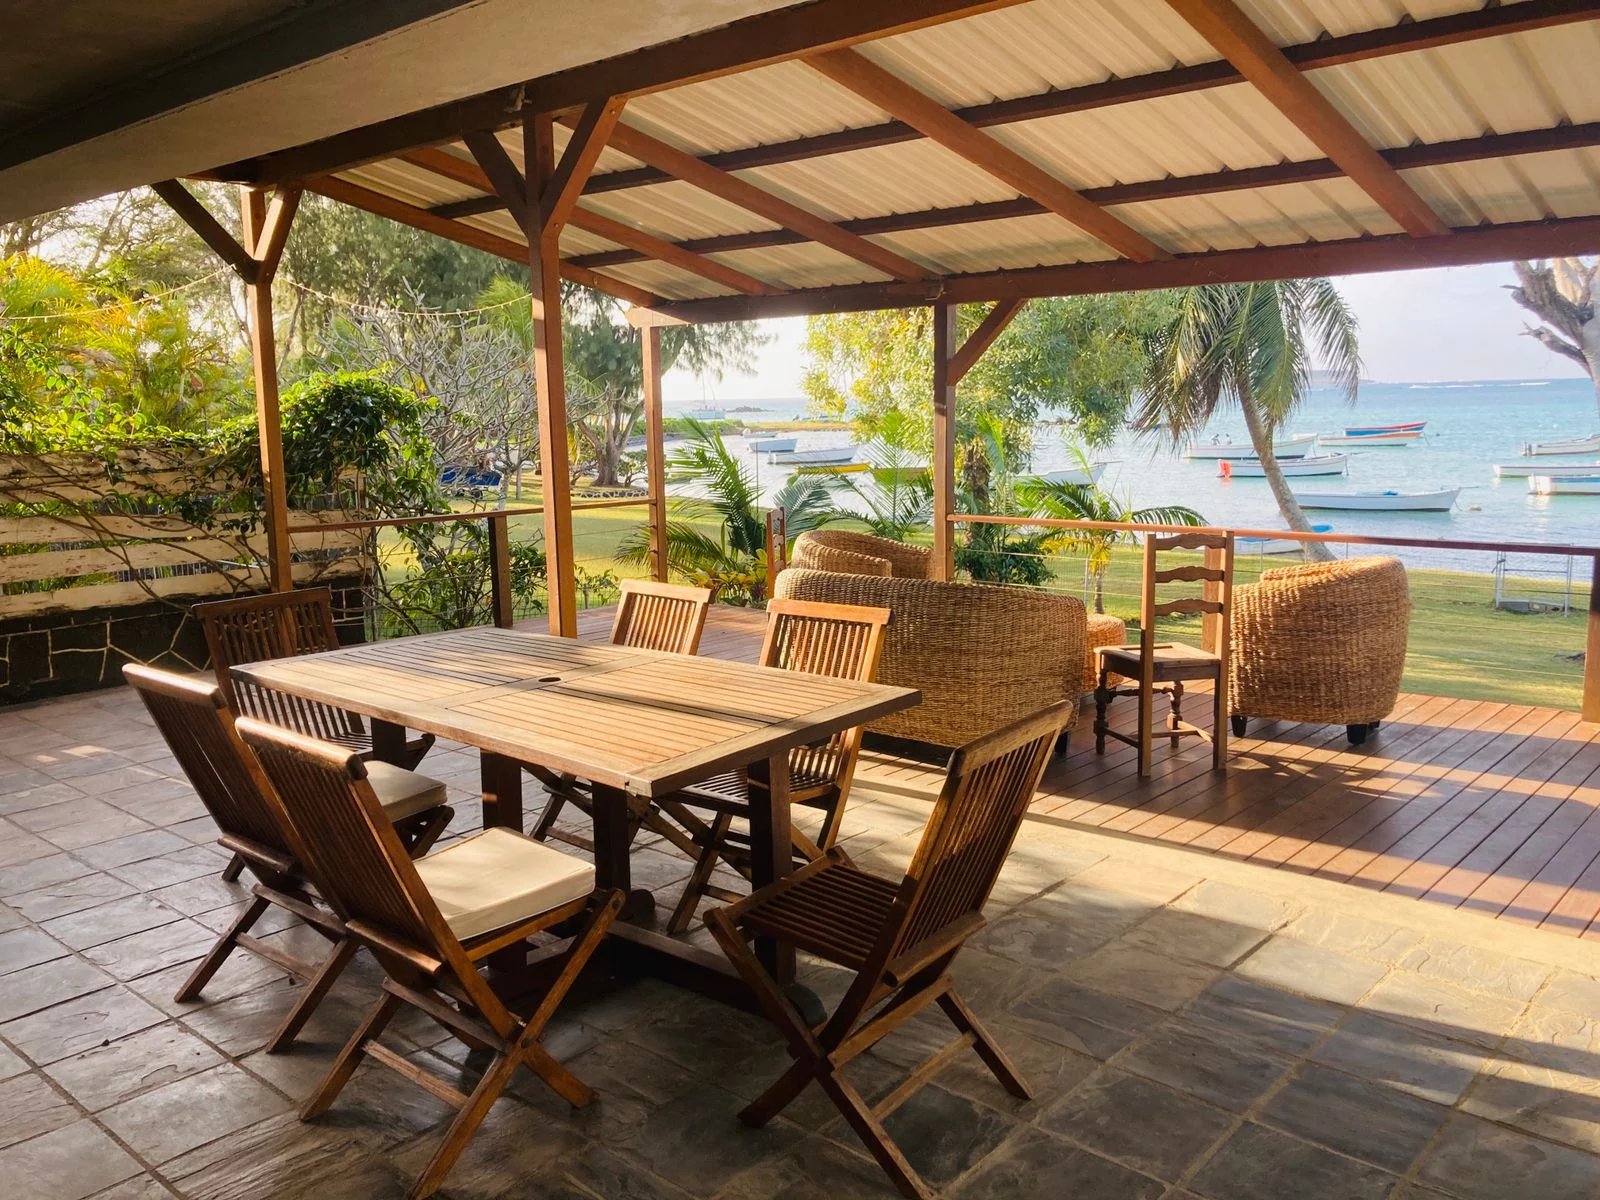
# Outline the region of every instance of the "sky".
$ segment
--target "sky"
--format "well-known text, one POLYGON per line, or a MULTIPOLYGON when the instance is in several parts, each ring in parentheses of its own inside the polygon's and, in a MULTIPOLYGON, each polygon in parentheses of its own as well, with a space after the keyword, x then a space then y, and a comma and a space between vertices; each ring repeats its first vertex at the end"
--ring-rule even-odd
MULTIPOLYGON (((1335 282, 1358 314, 1365 379, 1394 382, 1571 377, 1582 375, 1579 369, 1522 334, 1524 313, 1505 291, 1515 278, 1507 263, 1342 277, 1335 282)), ((755 373, 729 376, 709 386, 685 371, 674 371, 663 380, 666 403, 697 404, 707 400, 778 399, 798 397, 803 369, 804 318, 760 322, 772 339, 760 352, 755 373)))

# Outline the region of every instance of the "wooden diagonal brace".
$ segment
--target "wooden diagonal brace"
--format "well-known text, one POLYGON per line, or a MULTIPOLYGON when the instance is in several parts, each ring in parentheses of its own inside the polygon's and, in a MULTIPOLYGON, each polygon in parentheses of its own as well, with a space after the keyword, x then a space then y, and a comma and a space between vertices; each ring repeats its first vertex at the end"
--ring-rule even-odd
POLYGON ((248 284, 257 282, 261 267, 249 250, 237 240, 181 182, 174 178, 154 183, 150 186, 186 224, 248 284))
POLYGON ((549 181, 539 198, 539 215, 542 233, 558 228, 567 222, 623 110, 625 98, 612 98, 587 105, 573 128, 572 135, 549 181))

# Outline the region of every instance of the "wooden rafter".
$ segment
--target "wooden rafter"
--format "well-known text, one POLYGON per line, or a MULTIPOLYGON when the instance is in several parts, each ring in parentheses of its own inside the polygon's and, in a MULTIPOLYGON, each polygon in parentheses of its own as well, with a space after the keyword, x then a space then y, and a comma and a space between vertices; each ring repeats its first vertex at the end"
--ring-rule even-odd
POLYGON ((415 147, 459 139, 464 130, 506 128, 517 124, 524 109, 547 112, 577 109, 593 101, 616 96, 632 97, 798 57, 815 51, 893 35, 1015 5, 1025 0, 813 0, 742 19, 704 32, 469 97, 223 167, 214 172, 218 178, 264 183, 331 173, 415 147))
POLYGON ((683 250, 673 243, 636 229, 608 216, 576 207, 570 214, 569 223, 578 228, 632 248, 651 258, 724 285, 744 294, 755 295, 773 294, 777 289, 760 279, 710 258, 683 250))
MULTIPOLYGON (((1321 159, 1117 184, 1082 190, 1084 198, 1105 206, 1224 194, 1233 191, 1319 182, 1342 177, 1342 170, 1329 159, 1321 159)), ((1600 147, 1600 121, 1434 143, 1422 143, 1380 152, 1393 168, 1404 169, 1445 166, 1531 154, 1600 147)), ((864 235, 904 232, 1039 215, 1049 211, 1035 200, 1023 198, 857 218, 839 222, 841 229, 864 235)), ((791 245, 806 239, 781 228, 699 238, 677 243, 683 249, 703 254, 791 245)), ((597 269, 639 261, 646 256, 630 249, 578 256, 570 262, 597 269)), ((430 210, 445 216, 449 205, 430 210)))
POLYGON ((611 143, 619 151, 663 169, 670 175, 779 224, 896 278, 907 281, 925 278, 928 273, 921 266, 892 251, 731 174, 709 166, 692 155, 620 122, 613 131, 611 143))
POLYGON ((1447 231, 1444 221, 1288 58, 1281 49, 1230 0, 1168 0, 1169 5, 1222 54, 1259 92, 1391 216, 1406 231, 1416 237, 1437 236, 1447 231))
POLYGON ((626 100, 614 97, 587 105, 574 126, 572 136, 544 192, 539 198, 540 219, 545 228, 559 228, 569 218, 596 163, 621 115, 626 100))
POLYGON ((866 284, 794 291, 770 297, 728 297, 663 303, 635 316, 634 323, 706 323, 899 307, 945 300, 955 303, 1143 290, 1223 282, 1249 282, 1320 275, 1337 275, 1600 253, 1600 216, 1456 229, 1439 237, 1417 238, 1404 234, 1183 255, 1147 263, 1121 261, 1072 264, 954 275, 922 283, 866 284))
POLYGON ((1000 336, 1027 301, 1017 297, 996 302, 984 319, 950 356, 948 372, 950 386, 958 384, 1000 336))
MULTIPOLYGON (((1323 37, 1282 48, 1285 56, 1302 71, 1318 69, 1600 18, 1600 0, 1529 0, 1511 5, 1492 6, 1348 34, 1323 37)), ((1223 59, 1010 98, 954 109, 955 116, 978 128, 988 128, 1239 84, 1244 78, 1237 68, 1223 59)), ((902 121, 893 121, 724 151, 707 156, 703 160, 728 172, 756 168, 912 141, 923 135, 902 121)), ((593 175, 585 191, 591 194, 651 185, 669 178, 653 167, 640 167, 593 175)))
MULTIPOLYGON (((527 248, 524 243, 438 216, 428 210, 335 177, 330 176, 305 181, 305 189, 337 201, 521 264, 527 262, 527 248)), ((663 298, 647 290, 579 265, 564 262, 561 267, 562 277, 642 307, 653 307, 664 303, 663 298)))
POLYGON ((807 58, 806 63, 837 84, 897 117, 923 134, 1124 255, 1140 262, 1167 257, 1167 251, 1137 230, 1090 201, 1032 161, 970 125, 903 80, 852 49, 841 49, 807 58))

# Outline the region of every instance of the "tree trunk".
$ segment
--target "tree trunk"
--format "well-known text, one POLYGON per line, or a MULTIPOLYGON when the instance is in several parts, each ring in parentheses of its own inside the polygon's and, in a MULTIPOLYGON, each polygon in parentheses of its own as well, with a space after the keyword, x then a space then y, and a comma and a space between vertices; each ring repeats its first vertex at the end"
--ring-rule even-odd
MULTIPOLYGON (((1263 418, 1250 395, 1240 395, 1240 405, 1251 441, 1284 520, 1290 529, 1299 532, 1312 532, 1312 526, 1284 477, 1274 451, 1273 440, 1275 432, 1263 418)), ((1329 562, 1334 560, 1334 556, 1324 543, 1317 542, 1304 543, 1309 561, 1329 562)))

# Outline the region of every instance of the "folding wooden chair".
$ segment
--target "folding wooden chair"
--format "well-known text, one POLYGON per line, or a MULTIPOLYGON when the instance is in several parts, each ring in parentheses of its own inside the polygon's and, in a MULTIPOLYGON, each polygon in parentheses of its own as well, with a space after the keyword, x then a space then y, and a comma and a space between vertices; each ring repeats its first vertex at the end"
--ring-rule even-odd
POLYGON ((1063 702, 977 740, 952 754, 945 783, 909 869, 899 884, 852 867, 835 848, 818 860, 732 906, 707 912, 705 924, 783 1034, 795 1063, 739 1116, 746 1124, 761 1127, 791 1103, 813 1079, 822 1087, 903 1195, 923 1199, 933 1195, 886 1132, 883 1122, 967 1047, 972 1047, 1006 1090, 1025 1100, 1032 1094, 1014 1066, 956 992, 948 970, 965 941, 984 926, 982 910, 1010 848, 1058 734, 1073 713, 1063 702), (855 1058, 934 1002, 958 1030, 957 1038, 929 1058, 875 1106, 867 1103, 842 1071, 855 1058), (759 961, 746 938, 772 937, 857 973, 836 1011, 813 1028, 759 961))
MULTIPOLYGON (((251 901, 175 994, 179 1003, 194 1000, 236 947, 243 947, 307 982, 306 989, 267 1044, 268 1053, 287 1049, 357 949, 338 917, 317 901, 301 870, 302 853, 269 782, 238 737, 220 687, 138 665, 126 665, 123 676, 140 695, 153 720, 219 829, 219 844, 234 853, 256 878, 251 901), (332 942, 333 950, 319 963, 309 963, 253 936, 250 931, 271 905, 295 914, 332 942)), ((384 786, 382 805, 386 817, 410 828, 408 851, 421 854, 448 824, 453 811, 444 803, 445 785, 397 768, 375 765, 384 786)))
POLYGON ((1099 685, 1096 690, 1096 753, 1103 753, 1107 736, 1137 748, 1139 777, 1151 775, 1155 693, 1166 692, 1170 703, 1165 732, 1174 750, 1184 736, 1199 736, 1212 741, 1214 770, 1226 769, 1230 632, 1229 614, 1234 550, 1232 533, 1198 532, 1173 535, 1148 534, 1145 541, 1139 641, 1136 645, 1098 647, 1099 685), (1201 614, 1206 624, 1205 648, 1156 640, 1159 619, 1176 614, 1201 614), (1210 681, 1213 685, 1213 723, 1210 731, 1183 721, 1181 710, 1185 682, 1210 681), (1107 716, 1111 702, 1119 696, 1135 696, 1138 702, 1136 731, 1131 735, 1110 728, 1107 716), (1159 569, 1158 555, 1173 548, 1205 551, 1205 564, 1159 569), (1157 600, 1157 587, 1168 582, 1204 583, 1205 596, 1157 600), (1113 675, 1131 681, 1124 686, 1112 686, 1113 675))
POLYGON ((426 1198, 438 1187, 518 1068, 525 1065, 576 1108, 590 1103, 595 1093, 539 1044, 546 1026, 617 915, 625 898, 620 891, 595 893, 593 865, 505 828, 490 828, 413 863, 384 815, 361 757, 346 749, 246 718, 237 727, 271 780, 306 853, 307 870, 343 920, 350 938, 370 949, 387 974, 381 995, 301 1111, 302 1120, 317 1117, 331 1106, 364 1057, 387 1067, 455 1107, 458 1116, 408 1195, 426 1198), (493 1059, 469 1095, 377 1040, 403 1003, 414 1007, 493 1059), (487 957, 568 920, 582 921, 556 963, 554 979, 526 1019, 514 1014, 480 969, 487 957))
MULTIPOLYGON (((692 655, 697 652, 712 594, 709 588, 630 579, 623 581, 610 638, 612 645, 692 655)), ((530 765, 525 768, 544 785, 550 797, 531 835, 539 840, 547 840, 563 807, 569 802, 592 817, 592 801, 585 784, 569 775, 559 774, 530 765)), ((645 824, 689 853, 693 851, 683 833, 643 806, 635 815, 636 824, 645 824)), ((592 846, 579 838, 564 836, 560 839, 587 850, 592 846)))
MULTIPOLYGON (((759 661, 762 666, 865 682, 874 681, 881 658, 885 628, 892 614, 888 609, 783 599, 769 601, 767 626, 759 661)), ((696 863, 667 928, 677 934, 688 928, 703 895, 731 902, 741 895, 710 883, 718 861, 725 861, 748 878, 750 871, 749 833, 734 828, 735 820, 748 822, 753 794, 764 795, 766 783, 741 770, 724 773, 661 800, 660 807, 690 834, 696 848, 696 863), (710 813, 709 823, 688 815, 688 811, 710 813)), ((836 842, 860 750, 862 730, 854 727, 819 743, 794 749, 789 758, 791 802, 822 811, 822 827, 815 842, 797 828, 792 835, 796 854, 802 862, 811 862, 836 842)))

